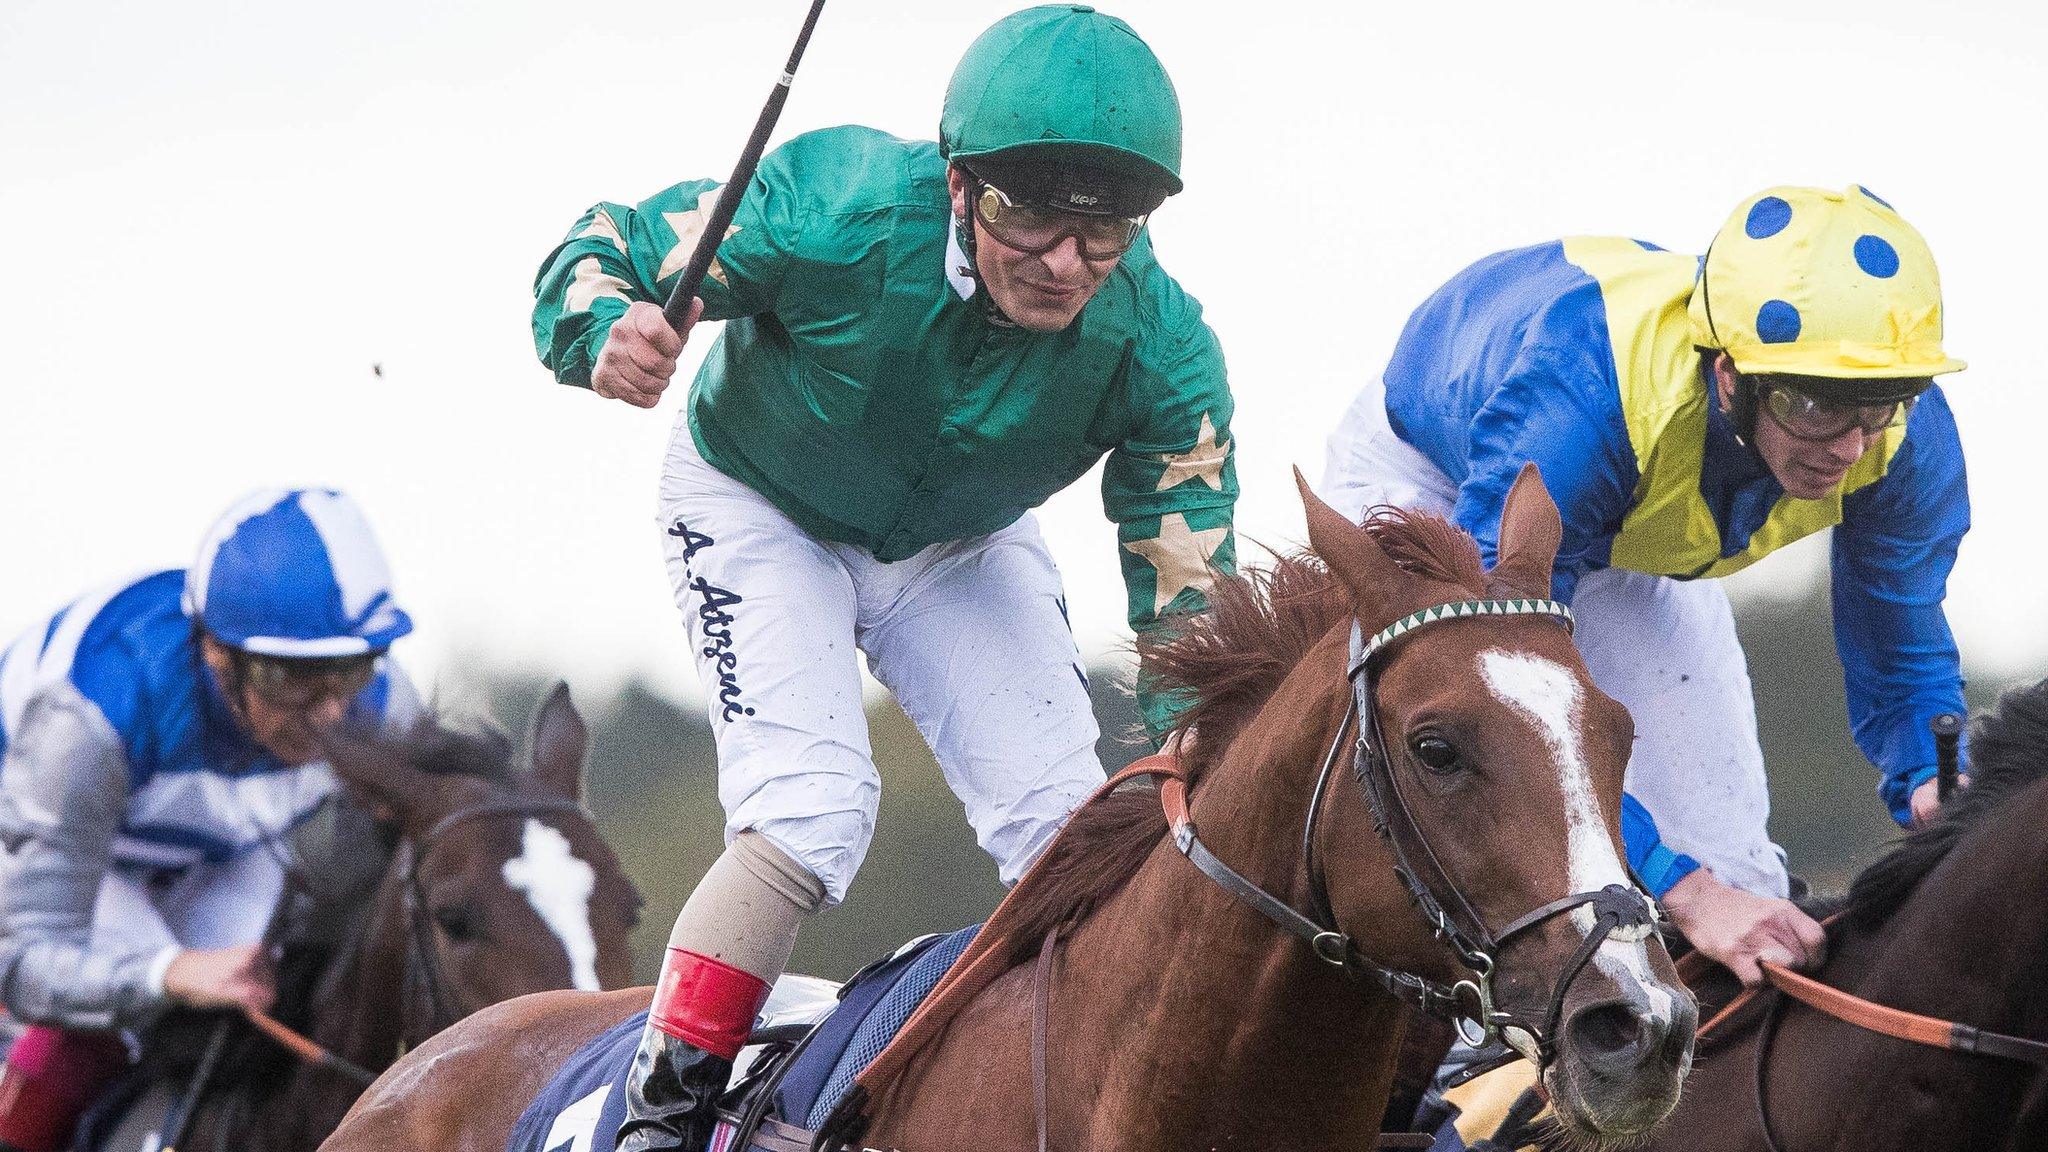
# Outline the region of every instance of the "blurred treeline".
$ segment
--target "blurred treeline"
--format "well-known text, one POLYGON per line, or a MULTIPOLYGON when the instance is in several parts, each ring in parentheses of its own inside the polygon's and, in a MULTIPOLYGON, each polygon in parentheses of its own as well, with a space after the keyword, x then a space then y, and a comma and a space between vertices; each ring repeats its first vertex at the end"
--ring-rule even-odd
MULTIPOLYGON (((1793 868, 1823 890, 1839 889, 1899 834, 1875 797, 1876 773, 1850 742, 1824 586, 1803 600, 1738 602, 1738 624, 1749 659, 1773 793, 1773 833, 1790 853, 1793 868)), ((870 709, 871 744, 883 777, 882 812, 870 852, 848 901, 809 924, 797 947, 793 969, 839 979, 916 934, 954 928, 985 918, 1001 895, 994 865, 979 849, 916 729, 894 705, 885 701, 870 709)), ((677 704, 637 683, 606 699, 577 699, 593 732, 587 779, 588 803, 648 902, 635 944, 639 977, 652 980, 673 918, 692 887, 722 848, 713 743, 701 708, 677 704)), ((1098 667, 1089 681, 1104 735, 1099 747, 1111 771, 1146 751, 1131 740, 1138 718, 1128 691, 1129 666, 1098 667)), ((541 677, 471 669, 459 684, 461 701, 484 704, 511 731, 520 732, 548 684, 541 677)), ((1971 710, 1987 708, 2006 684, 1971 680, 1971 710)))

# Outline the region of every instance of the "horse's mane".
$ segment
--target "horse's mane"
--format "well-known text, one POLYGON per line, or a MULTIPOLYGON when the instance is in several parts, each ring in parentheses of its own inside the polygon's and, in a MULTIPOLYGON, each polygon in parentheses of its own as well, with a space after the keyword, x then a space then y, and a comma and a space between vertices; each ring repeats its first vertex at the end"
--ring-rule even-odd
POLYGON ((511 738, 491 720, 461 714, 440 712, 429 709, 406 730, 396 733, 368 732, 359 737, 368 750, 398 759, 413 769, 434 775, 473 777, 504 788, 515 784, 517 775, 511 738))
MULTIPOLYGON (((1173 692, 1186 701, 1177 726, 1199 732, 1200 742, 1185 766, 1192 784, 1259 712, 1291 669, 1323 638, 1350 618, 1351 604, 1340 583, 1314 555, 1305 551, 1276 557, 1270 566, 1214 576, 1205 612, 1181 617, 1141 648, 1153 690, 1173 692)), ((1075 812, 1058 841, 1033 872, 1028 887, 1016 893, 1015 945, 1020 954, 1037 948, 1046 932, 1063 923, 1078 923, 1131 878, 1168 830, 1157 794, 1150 788, 1125 788, 1075 812)), ((1371 509, 1364 525, 1389 558, 1408 571, 1481 593, 1484 577, 1476 544, 1461 530, 1432 514, 1383 506, 1371 509)))
POLYGON ((1852 885, 1845 908, 1852 923, 1867 928, 1881 924, 1909 898, 1928 874, 1965 838, 2031 784, 2048 777, 2048 679, 2034 685, 2006 692, 1994 710, 1973 723, 1970 735, 1970 786, 1950 799, 1935 822, 1903 839, 1886 855, 1862 872, 1852 885))

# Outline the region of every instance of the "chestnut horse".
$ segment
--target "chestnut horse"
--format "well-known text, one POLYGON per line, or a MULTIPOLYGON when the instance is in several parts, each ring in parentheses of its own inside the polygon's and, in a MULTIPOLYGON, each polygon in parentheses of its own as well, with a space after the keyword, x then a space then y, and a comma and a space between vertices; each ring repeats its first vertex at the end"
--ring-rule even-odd
MULTIPOLYGON (((300 968, 309 996, 302 1012, 289 1019, 329 1051, 363 1069, 379 1071, 444 1027, 487 1005, 547 989, 621 987, 632 979, 627 937, 637 915, 638 896, 580 803, 587 734, 563 687, 558 685, 534 716, 528 769, 517 771, 502 735, 472 735, 425 723, 404 739, 330 742, 330 764, 352 795, 397 828, 398 846, 369 907, 360 912, 344 943, 307 973, 289 948, 280 966, 282 985, 300 968)), ((188 1149, 313 1150, 340 1121, 364 1086, 335 1068, 298 1063, 267 1039, 250 1034, 222 1061, 183 1145, 188 1149)), ((185 1090, 175 1079, 140 1099, 103 1149, 145 1147, 166 1113, 166 1090, 185 1090)), ((318 893, 320 876, 299 882, 318 893)))
MULTIPOLYGON (((1859 876, 1830 935, 1829 957, 1815 976, 1824 983, 1885 1006, 2039 1041, 2048 1041, 2048 901, 2041 898, 2048 867, 2048 682, 2009 693, 1971 732, 1972 786, 1942 808, 1942 816, 1859 876)), ((2048 1148, 2048 1071, 2038 1064, 1922 1046, 1854 1027, 1768 993, 1749 1010, 1713 1030, 1679 1108, 1649 1146, 1662 1152, 1819 1152, 1830 1149, 2013 1150, 2048 1148)))
MULTIPOLYGON (((861 1145, 928 1152, 966 1147, 1011 1152, 1043 1147, 1151 1152, 1373 1148, 1410 1000, 1393 990, 1431 988, 1539 1055, 1551 1090, 1589 1146, 1636 1139, 1672 1107, 1688 1060, 1695 1013, 1625 876, 1617 820, 1632 727, 1624 709, 1593 687, 1548 595, 1560 524, 1533 467, 1516 485, 1503 516, 1499 565, 1484 574, 1472 540, 1434 517, 1385 511, 1360 527, 1302 491, 1321 564, 1288 559, 1266 574, 1217 581, 1209 612, 1156 654, 1151 666, 1196 697, 1185 723, 1200 736, 1186 766, 1191 820, 1169 837, 1159 789, 1127 788, 1085 806, 998 912, 1009 970, 981 989, 875 1102, 861 1145), (1061 930, 1049 983, 1046 1142, 1041 1143, 1030 1073, 1039 936, 1061 930), (1180 846, 1197 824, 1208 853, 1275 900, 1262 912, 1206 874, 1180 846), (1355 700, 1375 749, 1332 779, 1355 700), (1400 633, 1348 683, 1354 645, 1400 633), (1417 914, 1396 860, 1407 862, 1442 933, 1417 914), (1425 609, 1484 600, 1504 614, 1422 615, 1425 609), (1461 960, 1443 938, 1485 941, 1490 955, 1461 960), (1371 797, 1380 796, 1390 830, 1378 832, 1371 797)), ((520 1111, 579 1046, 649 1003, 648 989, 600 995, 531 997, 486 1011, 428 1042, 370 1089, 325 1148, 327 1152, 503 1150, 520 1111)))

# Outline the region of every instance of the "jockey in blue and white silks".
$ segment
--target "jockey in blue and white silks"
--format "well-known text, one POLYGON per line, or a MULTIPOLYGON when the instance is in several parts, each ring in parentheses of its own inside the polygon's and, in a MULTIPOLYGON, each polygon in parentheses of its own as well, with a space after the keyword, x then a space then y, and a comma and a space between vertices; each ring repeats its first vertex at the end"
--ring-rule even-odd
POLYGON ((1381 502, 1442 511, 1475 536, 1490 559, 1504 494, 1523 463, 1537 462, 1564 520, 1553 594, 1575 602, 1580 646, 1598 685, 1630 707, 1638 727, 1622 821, 1633 867, 1703 949, 1753 979, 1756 957, 1787 963, 1813 958, 1819 930, 1789 906, 1783 856, 1767 835, 1768 797, 1748 675, 1726 598, 1715 581, 1808 534, 1831 527, 1835 627, 1855 741, 1881 772, 1880 796, 1901 823, 1932 808, 1932 715, 1963 709, 1958 654, 1942 610, 1946 581, 1970 518, 1962 454, 1949 406, 1929 378, 1963 367, 1942 353, 1939 284, 1924 240, 1869 192, 1778 188, 1744 202, 1703 259, 1620 238, 1577 238, 1496 254, 1463 271, 1414 312, 1383 374, 1363 391, 1331 439, 1323 495, 1352 515, 1381 502), (1687 925, 1685 896, 1712 889, 1706 921, 1687 925))
MULTIPOLYGON (((384 651, 413 626, 391 595, 388 567, 358 508, 340 492, 271 490, 244 498, 214 525, 191 569, 162 571, 88 594, 22 634, 0 661, 0 1000, 16 1019, 69 1033, 134 1029, 170 1003, 268 1005, 269 972, 259 943, 283 887, 281 838, 314 813, 337 787, 319 752, 314 729, 336 724, 405 726, 417 712, 417 696, 384 651)), ((29 1149, 62 1134, 27 1131, 19 1084, 1 1095, 0 1141, 29 1149)), ((11 1059, 8 1078, 34 1078, 11 1059)))

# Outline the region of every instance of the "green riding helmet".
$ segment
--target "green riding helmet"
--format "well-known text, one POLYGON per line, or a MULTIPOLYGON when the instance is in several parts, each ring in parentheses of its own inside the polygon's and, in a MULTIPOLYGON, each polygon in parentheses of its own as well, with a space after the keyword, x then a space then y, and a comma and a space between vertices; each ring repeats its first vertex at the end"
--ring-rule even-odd
POLYGON ((1170 79, 1152 51, 1125 22, 1082 5, 1060 4, 1029 8, 998 21, 969 47, 948 84, 939 133, 940 153, 1009 192, 1045 206, 1096 214, 1143 216, 1181 188, 1182 121, 1178 99, 1170 79))

